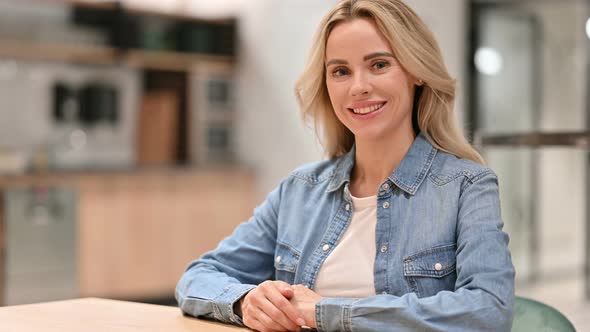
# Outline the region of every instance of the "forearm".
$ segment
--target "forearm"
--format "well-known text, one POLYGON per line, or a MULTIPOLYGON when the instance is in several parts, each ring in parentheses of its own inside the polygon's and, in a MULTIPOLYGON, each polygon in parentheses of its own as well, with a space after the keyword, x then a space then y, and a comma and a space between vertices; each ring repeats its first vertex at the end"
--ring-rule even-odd
POLYGON ((455 292, 443 291, 435 296, 424 298, 419 298, 413 293, 406 294, 400 297, 389 295, 380 295, 361 299, 339 298, 327 298, 319 302, 316 306, 316 319, 319 331, 382 331, 389 330, 412 331, 510 331, 512 321, 513 295, 502 298, 479 289, 472 290, 466 289, 461 289, 455 292))
POLYGON ((181 310, 186 314, 197 317, 204 317, 232 324, 243 325, 241 318, 234 311, 234 304, 240 300, 247 292, 256 287, 255 285, 243 284, 236 279, 216 270, 210 266, 204 265, 197 265, 184 273, 176 288, 175 296, 181 310))

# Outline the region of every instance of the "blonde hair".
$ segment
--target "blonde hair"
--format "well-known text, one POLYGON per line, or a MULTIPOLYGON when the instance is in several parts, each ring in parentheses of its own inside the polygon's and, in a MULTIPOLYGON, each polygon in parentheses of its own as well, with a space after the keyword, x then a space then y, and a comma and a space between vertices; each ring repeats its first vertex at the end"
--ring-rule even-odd
POLYGON ((326 153, 329 158, 337 157, 349 151, 354 143, 354 134, 340 122, 334 112, 328 93, 326 82, 325 53, 328 36, 337 24, 357 18, 367 18, 373 20, 380 31, 388 41, 402 67, 415 78, 424 82, 421 93, 416 92, 418 99, 415 109, 417 113, 417 125, 425 137, 435 147, 451 154, 483 164, 483 158, 469 143, 463 134, 453 111, 455 92, 455 80, 451 78, 445 66, 440 49, 432 33, 415 12, 400 0, 342 0, 324 17, 316 33, 313 45, 305 68, 295 87, 295 92, 304 120, 312 122, 326 153))

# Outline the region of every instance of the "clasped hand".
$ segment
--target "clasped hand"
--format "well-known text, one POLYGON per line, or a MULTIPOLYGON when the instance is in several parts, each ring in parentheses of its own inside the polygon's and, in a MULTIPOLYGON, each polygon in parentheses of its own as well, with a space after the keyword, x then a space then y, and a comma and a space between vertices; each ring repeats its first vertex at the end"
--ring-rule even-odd
POLYGON ((244 324, 250 328, 261 332, 290 331, 298 331, 301 326, 316 327, 315 314, 315 304, 323 298, 303 285, 290 285, 281 281, 265 281, 257 287, 252 290, 241 299, 239 305, 244 324))

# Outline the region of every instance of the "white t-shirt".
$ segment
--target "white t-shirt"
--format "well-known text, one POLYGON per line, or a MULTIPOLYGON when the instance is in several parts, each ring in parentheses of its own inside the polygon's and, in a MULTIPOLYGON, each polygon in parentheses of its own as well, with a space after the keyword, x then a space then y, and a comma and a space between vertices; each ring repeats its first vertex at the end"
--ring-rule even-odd
POLYGON ((334 249, 321 266, 315 282, 314 291, 324 297, 349 297, 360 298, 375 295, 374 280, 374 264, 376 252, 375 234, 377 218, 376 214, 377 208, 377 196, 360 198, 352 197, 353 207, 352 220, 334 249))

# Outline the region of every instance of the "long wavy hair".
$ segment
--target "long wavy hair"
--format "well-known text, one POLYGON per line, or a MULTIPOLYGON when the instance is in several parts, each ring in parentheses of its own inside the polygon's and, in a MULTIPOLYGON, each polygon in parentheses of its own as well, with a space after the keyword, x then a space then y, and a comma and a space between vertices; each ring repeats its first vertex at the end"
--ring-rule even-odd
POLYGON ((325 56, 327 39, 336 24, 358 18, 370 19, 374 21, 379 30, 387 40, 401 66, 413 77, 424 82, 423 86, 417 87, 414 100, 413 123, 415 131, 420 131, 433 146, 448 153, 483 164, 483 158, 469 143, 463 133, 453 110, 455 95, 455 81, 449 74, 444 63, 440 49, 431 31, 409 6, 400 0, 342 0, 325 16, 318 27, 305 69, 295 86, 295 94, 305 121, 312 124, 328 157, 337 157, 349 151, 354 143, 354 134, 340 122, 336 116, 330 100, 326 84, 325 56))

